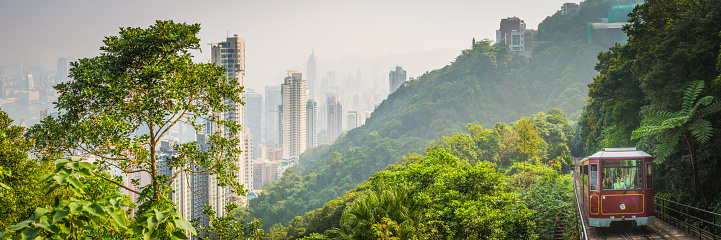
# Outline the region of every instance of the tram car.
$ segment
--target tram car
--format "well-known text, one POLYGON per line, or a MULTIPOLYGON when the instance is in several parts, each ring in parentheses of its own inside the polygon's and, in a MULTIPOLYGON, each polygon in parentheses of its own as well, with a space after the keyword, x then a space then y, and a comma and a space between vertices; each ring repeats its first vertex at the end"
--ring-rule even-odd
POLYGON ((579 165, 579 176, 581 177, 584 206, 588 206, 589 225, 595 227, 610 227, 612 221, 634 221, 638 226, 645 225, 650 225, 654 223, 653 157, 648 153, 632 148, 606 148, 582 160, 579 165))

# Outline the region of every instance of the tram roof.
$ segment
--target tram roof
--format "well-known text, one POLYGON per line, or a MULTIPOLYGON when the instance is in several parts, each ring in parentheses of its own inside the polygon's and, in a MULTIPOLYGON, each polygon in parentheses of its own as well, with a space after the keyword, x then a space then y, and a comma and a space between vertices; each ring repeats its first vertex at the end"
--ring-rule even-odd
POLYGON ((606 148, 602 151, 597 152, 588 158, 613 158, 634 157, 653 157, 644 151, 638 150, 634 147, 630 147, 628 148, 606 148))

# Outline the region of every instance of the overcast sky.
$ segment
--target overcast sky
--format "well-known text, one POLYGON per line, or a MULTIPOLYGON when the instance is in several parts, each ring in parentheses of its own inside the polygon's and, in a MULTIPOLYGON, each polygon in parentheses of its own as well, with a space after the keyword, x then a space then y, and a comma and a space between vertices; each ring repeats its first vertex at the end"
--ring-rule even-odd
MULTIPOLYGON (((158 19, 201 24, 200 38, 203 52, 193 52, 196 61, 208 62, 210 54, 208 43, 224 41, 227 34, 237 34, 246 40, 246 85, 259 90, 265 85, 281 83, 285 70, 300 68, 302 73, 309 56, 314 49, 321 66, 352 56, 356 58, 373 58, 394 55, 425 52, 440 49, 456 49, 457 53, 470 46, 471 39, 494 39, 501 18, 516 16, 524 20, 529 28, 535 28, 544 18, 555 13, 566 0, 517 0, 513 1, 491 0, 409 0, 393 1, 371 0, 349 1, 342 0, 280 1, 213 1, 125 0, 121 1, 99 0, 65 0, 61 1, 17 0, 0 0, 0 64, 31 60, 38 61, 54 70, 56 58, 65 57, 72 61, 84 57, 97 56, 104 36, 117 35, 120 27, 149 27, 158 19)), ((454 59, 450 56, 439 62, 448 63, 454 59)), ((409 72, 409 77, 420 74, 409 72)))

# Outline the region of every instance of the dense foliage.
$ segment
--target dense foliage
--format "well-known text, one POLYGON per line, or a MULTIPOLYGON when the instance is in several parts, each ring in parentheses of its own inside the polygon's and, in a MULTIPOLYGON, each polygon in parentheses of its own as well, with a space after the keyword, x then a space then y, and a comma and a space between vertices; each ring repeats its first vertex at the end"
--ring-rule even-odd
MULTIPOLYGON (((563 216, 570 222, 575 218, 571 207, 572 189, 569 175, 560 175, 554 160, 562 159, 569 160, 569 146, 573 132, 559 109, 550 109, 547 114, 542 112, 510 124, 498 124, 492 131, 477 125, 468 125, 466 134, 456 133, 427 147, 424 155, 412 154, 405 157, 403 163, 394 164, 372 176, 366 183, 317 209, 296 217, 285 226, 279 223, 270 228, 270 239, 292 239, 297 238, 318 239, 388 239, 392 238, 405 239, 473 238, 506 239, 550 239, 557 224, 556 217, 563 216), (535 139, 533 144, 529 144, 525 139, 535 139), (565 149, 557 153, 552 153, 559 148, 565 149), (499 173, 498 169, 504 169, 506 173, 499 173), (528 155, 523 152, 532 152, 536 154, 528 155)), ((301 177, 290 171, 297 182, 301 177)), ((279 184, 290 184, 285 180, 281 180, 279 184)))
MULTIPOLYGON (((71 80, 54 86, 60 95, 55 107, 63 113, 56 117, 50 116, 29 130, 29 136, 37 141, 35 151, 43 156, 74 155, 81 154, 97 158, 97 164, 106 169, 115 168, 126 174, 140 173, 150 177, 151 183, 146 187, 125 189, 140 196, 140 202, 151 204, 168 191, 167 185, 186 172, 214 174, 221 185, 233 185, 234 189, 242 190, 234 181, 236 166, 240 153, 238 138, 223 138, 224 134, 228 136, 236 136, 240 130, 240 125, 216 113, 240 107, 242 87, 236 80, 227 81, 224 68, 211 63, 194 63, 189 52, 200 48, 198 35, 200 24, 175 23, 171 21, 156 21, 155 25, 145 28, 121 27, 119 35, 104 38, 101 56, 80 59, 71 63, 70 74, 71 80), (170 129, 182 123, 191 125, 197 133, 205 133, 207 123, 225 131, 212 133, 201 151, 200 143, 192 142, 173 147, 178 154, 166 160, 166 166, 175 170, 173 176, 164 176, 159 173, 159 145, 170 129), (226 104, 232 101, 239 104, 226 104)), ((119 187, 126 187, 121 183, 117 183, 119 187)), ((141 209, 148 209, 142 204, 141 209)))
POLYGON ((587 155, 604 147, 636 146, 656 156, 656 191, 669 193, 682 202, 702 204, 706 201, 712 208, 721 209, 721 185, 716 184, 715 177, 721 169, 721 162, 717 161, 721 148, 720 134, 721 120, 719 111, 698 112, 697 116, 690 110, 700 102, 699 111, 707 107, 711 108, 721 95, 721 60, 720 56, 721 44, 721 2, 710 0, 648 0, 630 13, 630 25, 624 29, 629 37, 628 44, 614 46, 608 51, 598 55, 599 63, 595 66, 599 73, 589 85, 588 103, 579 122, 581 138, 587 155), (694 93, 693 99, 689 98, 687 89, 698 89, 697 81, 701 81, 705 87, 694 93), (663 131, 646 131, 653 126, 667 129, 663 131), (666 112, 665 121, 659 122, 658 114, 666 112), (637 139, 631 138, 635 129, 640 131, 637 139), (707 137, 691 131, 707 132, 707 137), (700 124, 705 126, 695 126, 691 124, 700 124))
MULTIPOLYGON (((286 223, 307 211, 322 207, 324 203, 361 184, 374 173, 393 163, 400 162, 404 153, 421 152, 424 145, 441 137, 464 131, 465 126, 470 123, 492 129, 499 122, 511 122, 549 108, 558 108, 568 114, 567 118, 573 121, 580 116, 587 90, 587 84, 596 73, 593 68, 596 61, 596 54, 605 48, 585 43, 586 19, 597 19, 607 14, 613 4, 637 2, 632 0, 587 0, 580 4, 582 10, 578 16, 557 13, 547 18, 539 27, 538 37, 546 44, 534 48, 534 56, 529 59, 513 54, 503 45, 493 45, 489 40, 476 42, 470 49, 463 50, 453 63, 442 68, 423 74, 419 79, 405 83, 378 106, 364 125, 346 133, 329 146, 322 146, 320 151, 312 149, 300 156, 300 164, 294 167, 296 171, 276 184, 270 184, 258 198, 251 201, 251 217, 263 219, 266 230, 277 223, 286 223)), ((546 153, 523 153, 527 155, 538 155, 538 160, 552 161, 559 166, 568 159, 554 159, 563 149, 557 148, 546 153)))
POLYGON ((0 230, 6 229, 15 223, 26 219, 33 215, 34 209, 38 207, 49 207, 56 196, 66 197, 59 193, 42 191, 41 177, 52 170, 50 163, 42 162, 32 159, 28 156, 28 152, 32 146, 32 141, 24 137, 25 128, 11 125, 12 121, 5 112, 0 111, 0 220, 0 230))
POLYGON ((259 222, 245 223, 241 214, 231 212, 223 217, 211 217, 210 221, 215 227, 200 228, 201 234, 182 216, 168 196, 173 182, 181 173, 212 174, 220 186, 230 186, 232 191, 242 194, 243 188, 235 180, 236 163, 240 157, 239 138, 233 137, 239 133, 240 125, 218 114, 241 106, 242 85, 234 79, 227 79, 225 68, 209 63, 193 63, 189 50, 199 50, 199 24, 175 23, 171 21, 156 21, 155 25, 145 28, 121 28, 119 36, 106 37, 100 56, 81 59, 71 64, 70 73, 71 80, 54 86, 60 95, 55 107, 63 114, 46 118, 26 132, 20 127, 11 126, 5 112, 0 112, 0 217, 0 238, 21 239, 47 238, 62 239, 187 239, 192 235, 202 239, 263 236, 262 230, 257 229, 259 222), (160 174, 158 149, 167 132, 179 123, 191 124, 197 133, 206 132, 206 123, 224 130, 204 139, 202 144, 193 142, 172 146, 177 154, 164 160, 164 165, 174 171, 169 175, 160 174), (125 174, 141 173, 150 178, 150 184, 139 187, 139 179, 131 179, 133 186, 126 186, 122 177, 109 174, 108 170, 118 170, 125 174), (127 195, 119 193, 121 188, 138 195, 138 207, 127 195), (93 161, 81 159, 76 155, 93 156, 93 161))

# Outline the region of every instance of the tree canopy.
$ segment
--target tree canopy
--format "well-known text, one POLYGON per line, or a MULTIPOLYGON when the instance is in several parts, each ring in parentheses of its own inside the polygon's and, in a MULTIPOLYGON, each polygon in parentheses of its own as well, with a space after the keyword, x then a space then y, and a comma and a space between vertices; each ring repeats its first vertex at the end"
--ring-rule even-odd
MULTIPOLYGON (((48 117, 30 130, 30 136, 38 141, 37 151, 47 156, 87 154, 96 157, 101 167, 119 169, 126 174, 141 172, 150 176, 152 183, 147 191, 130 188, 125 189, 142 196, 140 201, 157 200, 169 189, 165 186, 184 172, 215 174, 221 185, 234 185, 235 190, 243 190, 234 182, 237 159, 240 153, 238 138, 225 139, 219 132, 212 132, 210 139, 204 143, 191 142, 174 147, 178 155, 166 160, 166 167, 175 170, 173 176, 164 176, 158 173, 158 151, 160 142, 170 129, 182 123, 191 125, 198 134, 221 129, 233 137, 240 129, 240 125, 223 117, 219 113, 230 110, 231 106, 226 101, 241 102, 242 87, 236 80, 226 79, 225 69, 210 63, 194 63, 188 50, 199 49, 199 40, 196 36, 200 28, 199 24, 175 23, 171 21, 157 21, 155 25, 145 28, 121 28, 118 36, 105 37, 100 56, 82 59, 71 63, 70 73, 71 81, 55 86, 60 95, 56 107, 63 113, 57 117, 48 117), (219 128, 208 130, 205 124, 213 124, 219 128)), ((123 183, 115 183, 122 187, 123 183)))
MULTIPOLYGON (((182 216, 168 195, 172 190, 173 182, 183 173, 213 175, 219 186, 229 186, 236 192, 243 194, 243 187, 234 180, 241 151, 238 135, 241 126, 222 114, 242 102, 241 95, 243 88, 237 80, 227 78, 225 69, 210 63, 194 63, 188 50, 199 50, 199 24, 176 23, 172 21, 156 21, 155 25, 145 28, 121 28, 118 36, 105 37, 100 56, 82 59, 71 63, 70 74, 72 80, 54 86, 60 95, 56 107, 62 114, 48 117, 24 134, 22 128, 12 126, 3 112, 0 116, 0 149, 3 153, 0 168, 1 203, 24 204, 23 210, 3 208, 1 227, 8 227, 0 237, 13 238, 118 239, 139 238, 188 239, 189 235, 197 235, 195 228, 182 216), (175 144, 173 156, 160 159, 160 145, 170 130, 180 124, 190 125, 196 132, 209 136, 198 142, 175 144), (134 186, 127 186, 122 177, 108 174, 119 169, 127 177, 136 172, 151 178, 150 184, 139 187, 137 179, 130 179, 134 186), (120 187, 137 195, 138 207, 128 196, 120 193, 120 187), (79 155, 93 158, 93 162, 81 159, 79 155), (17 191, 26 191, 30 196, 21 196, 17 191), (29 154, 41 159, 29 159, 29 154)), ((262 236, 262 231, 252 230, 254 226, 235 220, 237 216, 230 212, 226 217, 210 219, 213 224, 234 223, 231 228, 204 228, 200 238, 241 234, 250 229, 250 236, 262 236)))
POLYGON ((629 24, 623 29, 629 37, 628 44, 620 44, 598 55, 599 63, 595 66, 599 73, 589 85, 588 103, 579 121, 581 139, 585 147, 585 155, 606 147, 636 146, 657 156, 656 191, 668 193, 677 200, 688 203, 702 203, 704 196, 709 197, 709 206, 719 206, 721 187, 712 180, 721 167, 716 158, 720 154, 721 144, 717 137, 721 123, 719 112, 709 113, 703 118, 694 117, 692 109, 700 102, 700 110, 710 98, 718 99, 721 94, 720 81, 721 27, 718 23, 721 19, 721 5, 720 1, 704 0, 675 1, 671 0, 647 0, 629 14, 629 24), (695 132, 687 134, 675 134, 684 129, 695 132), (649 137, 640 137, 642 132, 650 134, 649 137), (698 169, 698 178, 694 176, 694 169, 698 169), (693 89, 690 97, 686 89, 693 89), (700 189, 701 193, 694 193, 693 189, 700 189), (684 137, 693 135, 696 139, 684 137), (705 100, 694 101, 698 97, 705 100), (697 86, 706 86, 702 90, 697 86), (634 129, 637 133, 634 139, 634 129))

